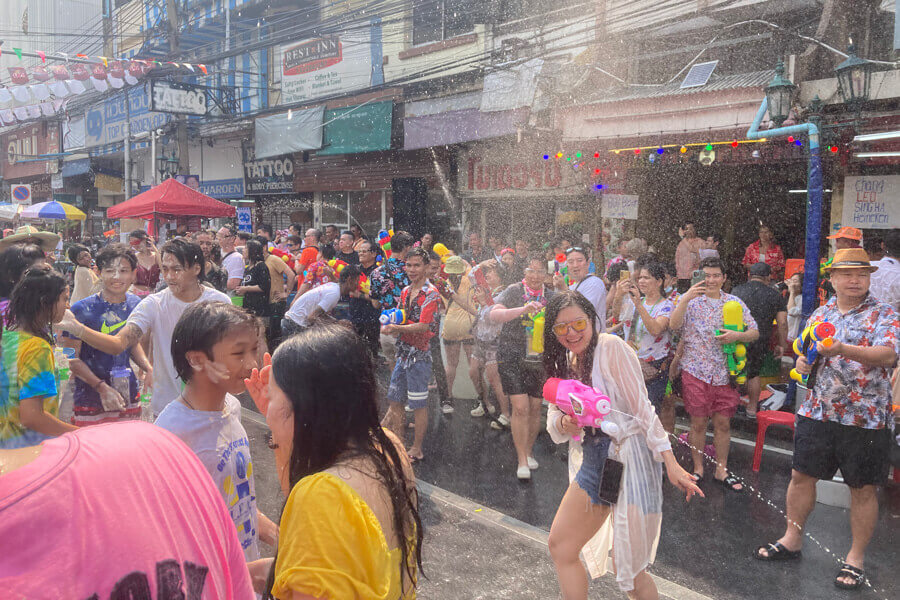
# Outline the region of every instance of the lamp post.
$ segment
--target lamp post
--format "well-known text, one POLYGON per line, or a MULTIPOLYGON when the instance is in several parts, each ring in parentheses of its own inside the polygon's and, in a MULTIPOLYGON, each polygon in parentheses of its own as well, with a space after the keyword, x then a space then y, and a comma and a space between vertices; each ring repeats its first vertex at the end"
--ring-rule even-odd
POLYGON ((797 86, 788 79, 784 77, 785 70, 783 61, 779 61, 776 66, 774 79, 767 85, 765 92, 771 121, 775 123, 776 127, 780 127, 788 117, 790 112, 793 98, 797 86))
POLYGON ((177 172, 179 161, 174 155, 168 157, 163 153, 156 158, 157 163, 156 167, 160 175, 160 182, 161 182, 170 177, 174 176, 177 172))
POLYGON ((848 58, 835 68, 838 84, 838 90, 845 105, 856 113, 858 118, 864 104, 868 101, 873 63, 856 56, 855 47, 852 43, 848 48, 848 58))

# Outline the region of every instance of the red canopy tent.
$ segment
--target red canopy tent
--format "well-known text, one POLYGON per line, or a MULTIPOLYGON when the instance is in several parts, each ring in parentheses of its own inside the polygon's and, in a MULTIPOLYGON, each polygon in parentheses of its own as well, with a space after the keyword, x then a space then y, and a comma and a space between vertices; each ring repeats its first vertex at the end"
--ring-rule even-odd
POLYGON ((233 217, 237 214, 235 207, 212 198, 179 182, 172 178, 122 203, 109 208, 106 217, 110 219, 133 218, 152 219, 157 216, 198 216, 207 218, 226 217, 233 217))

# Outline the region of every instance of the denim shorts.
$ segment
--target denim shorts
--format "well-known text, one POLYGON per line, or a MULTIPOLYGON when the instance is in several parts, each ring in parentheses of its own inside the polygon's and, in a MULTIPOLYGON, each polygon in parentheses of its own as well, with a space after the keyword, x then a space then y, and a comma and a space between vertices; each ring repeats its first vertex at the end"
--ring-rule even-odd
POLYGON ((397 360, 391 376, 387 397, 390 402, 405 403, 413 410, 427 407, 428 387, 432 373, 432 361, 430 357, 421 359, 404 366, 404 361, 397 360))
POLYGON ((588 494, 592 503, 609 506, 611 504, 599 498, 600 483, 612 438, 600 432, 590 434, 587 429, 582 442, 583 461, 574 481, 588 494))

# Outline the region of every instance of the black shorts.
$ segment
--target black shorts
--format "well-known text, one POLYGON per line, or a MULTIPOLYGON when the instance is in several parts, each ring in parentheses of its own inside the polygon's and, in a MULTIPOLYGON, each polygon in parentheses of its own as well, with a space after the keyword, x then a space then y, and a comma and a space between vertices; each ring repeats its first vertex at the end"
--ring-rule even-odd
POLYGON ((867 429, 845 425, 835 422, 825 422, 797 415, 794 442, 793 469, 817 479, 831 480, 839 468, 845 482, 849 487, 858 488, 868 485, 880 485, 884 483, 888 473, 891 435, 889 429, 867 429))
POLYGON ((750 344, 747 349, 747 359, 746 374, 748 379, 759 377, 761 372, 762 367, 767 351, 768 339, 765 343, 755 342, 750 344))
POLYGON ((526 361, 522 358, 505 360, 498 357, 498 371, 504 393, 508 396, 526 394, 532 397, 539 398, 543 397, 543 386, 546 380, 543 365, 538 362, 526 361))

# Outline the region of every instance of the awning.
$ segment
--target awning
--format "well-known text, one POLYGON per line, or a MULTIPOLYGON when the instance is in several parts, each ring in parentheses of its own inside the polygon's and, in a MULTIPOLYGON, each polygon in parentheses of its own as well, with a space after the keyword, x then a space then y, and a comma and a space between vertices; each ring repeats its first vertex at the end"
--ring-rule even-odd
POLYGON ((155 215, 186 216, 197 216, 209 218, 224 217, 234 217, 236 212, 234 207, 214 199, 171 178, 157 186, 107 210, 107 219, 134 218, 151 218, 155 215))
POLYGON ((316 155, 329 155, 348 154, 390 149, 393 106, 393 101, 378 102, 325 111, 323 148, 316 155))
POLYGON ((82 158, 69 161, 63 161, 61 169, 61 175, 64 177, 72 177, 84 174, 89 173, 91 169, 91 162, 90 158, 82 158))
POLYGON ((408 150, 480 140, 514 134, 518 126, 526 122, 531 108, 522 108, 514 110, 484 113, 477 109, 461 110, 419 117, 409 117, 404 120, 404 149, 408 150))
POLYGON ((324 105, 302 110, 292 110, 285 113, 259 118, 255 122, 255 143, 256 159, 263 159, 305 150, 316 150, 322 147, 324 105))

